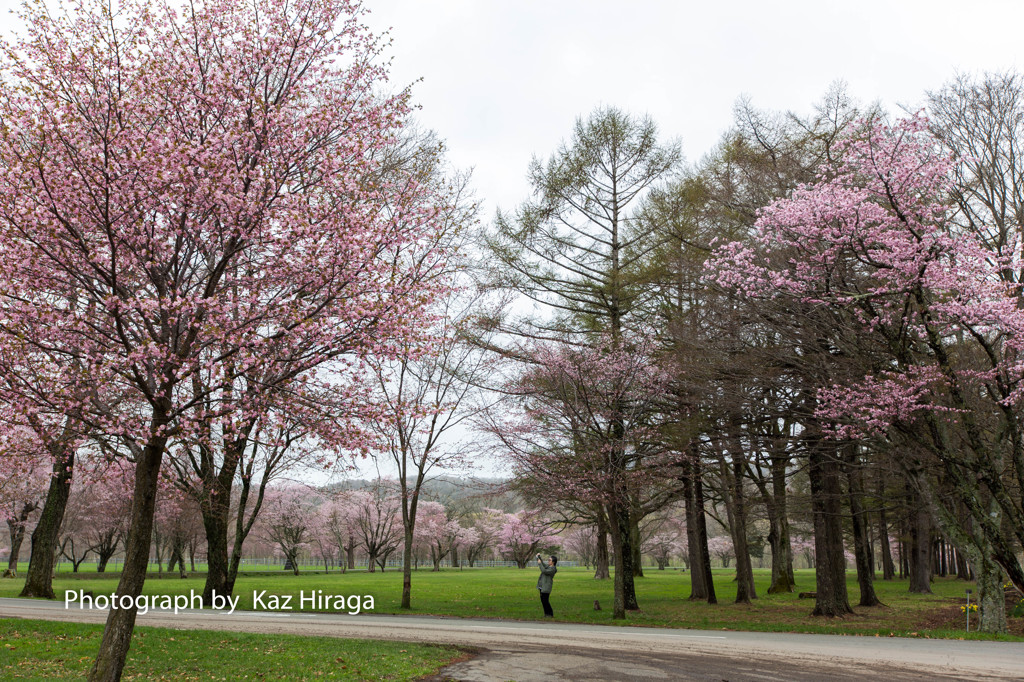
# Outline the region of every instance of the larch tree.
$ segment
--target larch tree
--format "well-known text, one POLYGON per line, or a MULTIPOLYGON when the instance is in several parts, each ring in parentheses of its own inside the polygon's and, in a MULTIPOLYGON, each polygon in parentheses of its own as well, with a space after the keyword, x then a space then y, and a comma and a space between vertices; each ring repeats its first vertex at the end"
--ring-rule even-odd
MULTIPOLYGON (((571 339, 571 343, 602 346, 608 337, 615 351, 645 291, 637 276, 644 255, 651 245, 635 220, 640 201, 651 189, 673 177, 682 161, 678 144, 662 144, 653 120, 631 116, 615 108, 599 108, 586 118, 577 119, 571 140, 562 144, 547 162, 534 158, 527 173, 535 195, 512 214, 499 213, 487 246, 497 263, 493 275, 495 284, 517 292, 540 307, 543 316, 501 322, 501 330, 523 339, 571 339)), ((625 489, 619 488, 619 497, 607 500, 616 569, 616 602, 626 610, 638 610, 633 579, 634 543, 638 522, 625 489)), ((624 469, 628 458, 624 446, 603 453, 623 453, 613 468, 624 469)), ((611 433, 623 437, 621 425, 613 426, 611 433)), ((616 609, 616 617, 625 617, 624 610, 616 609)), ((568 432, 563 438, 568 444, 573 437, 568 432)))

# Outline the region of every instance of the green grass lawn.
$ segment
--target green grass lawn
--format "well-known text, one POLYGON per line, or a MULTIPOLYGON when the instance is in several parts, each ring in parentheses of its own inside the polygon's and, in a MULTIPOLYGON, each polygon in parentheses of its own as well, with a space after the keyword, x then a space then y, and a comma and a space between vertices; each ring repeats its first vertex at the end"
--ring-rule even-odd
MULTIPOLYGON (((869 608, 854 607, 857 614, 841 619, 812 618, 813 600, 798 598, 797 594, 765 595, 771 577, 768 570, 755 571, 759 598, 751 605, 735 605, 734 571, 716 568, 715 577, 719 605, 689 601, 689 572, 647 569, 645 578, 636 579, 640 613, 630 613, 624 624, 647 626, 899 636, 992 638, 984 635, 965 635, 960 607, 964 602, 964 589, 975 586, 949 578, 935 579, 932 595, 909 595, 907 581, 876 581, 876 590, 885 606, 869 608)), ((451 616, 535 620, 543 616, 536 589, 537 569, 449 569, 436 573, 423 570, 413 572, 413 613, 451 616)), ((292 605, 298 611, 300 590, 349 595, 373 595, 376 613, 400 613, 401 572, 370 573, 362 572, 293 575, 289 573, 241 575, 236 584, 240 610, 253 608, 253 591, 293 596, 292 605)), ((566 568, 558 571, 551 599, 557 620, 611 625, 622 624, 612 620, 612 581, 594 581, 590 569, 566 568), (603 610, 594 611, 594 600, 599 600, 603 610)), ((59 595, 68 589, 90 589, 96 594, 113 592, 117 575, 98 576, 94 573, 76 577, 61 573, 54 586, 59 595)), ((184 579, 168 577, 147 579, 145 594, 188 594, 189 590, 202 591, 203 577, 184 579)), ((813 570, 797 571, 798 590, 814 590, 813 570)), ((0 596, 17 596, 22 580, 0 580, 0 596)), ((1011 639, 1024 642, 1024 619, 1011 619, 1011 639)), ((854 572, 847 573, 850 602, 855 606, 859 595, 854 572)))
MULTIPOLYGON (((459 650, 449 647, 402 643, 277 635, 266 635, 205 631, 181 631, 161 628, 137 627, 134 634, 123 679, 132 680, 413 680, 432 674, 463 655, 459 650)), ((0 619, 0 680, 59 680, 83 678, 91 666, 99 647, 103 626, 16 619, 0 619)))

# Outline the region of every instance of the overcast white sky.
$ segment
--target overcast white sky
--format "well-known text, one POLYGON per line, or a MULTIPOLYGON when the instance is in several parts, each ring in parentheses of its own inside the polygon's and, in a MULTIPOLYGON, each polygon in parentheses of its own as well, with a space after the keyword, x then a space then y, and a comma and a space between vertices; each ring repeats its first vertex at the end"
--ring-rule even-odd
MULTIPOLYGON (((420 120, 448 141, 450 158, 458 167, 473 168, 476 196, 484 202, 483 218, 490 221, 497 206, 510 209, 529 195, 525 174, 531 155, 548 156, 570 132, 574 119, 603 104, 653 116, 666 137, 679 139, 689 161, 697 161, 729 126, 733 104, 745 94, 760 108, 807 111, 835 79, 847 81, 851 95, 866 103, 879 100, 893 110, 897 103, 917 105, 925 90, 938 88, 958 71, 973 73, 1021 67, 1021 31, 1024 26, 1024 0, 864 0, 849 2, 794 0, 365 0, 374 30, 391 30, 394 85, 412 84, 420 120)), ((8 13, 20 0, 0 0, 0 26, 8 34, 16 21, 8 13)))
MULTIPOLYGON (((863 0, 843 3, 826 0, 613 1, 599 0, 366 0, 374 30, 391 29, 394 85, 412 84, 420 121, 448 141, 450 159, 459 167, 472 168, 475 193, 484 204, 482 219, 490 221, 497 206, 510 209, 529 195, 525 169, 534 153, 546 158, 570 132, 574 119, 603 104, 652 115, 667 138, 678 138, 688 159, 695 161, 711 148, 730 123, 733 105, 741 95, 749 95, 756 107, 806 112, 834 80, 845 79, 853 96, 866 103, 878 100, 894 111, 897 104, 917 105, 925 90, 938 88, 958 71, 976 73, 1024 67, 1019 54, 1024 16, 1024 0, 863 0)), ((18 4, 16 0, 0 0, 0 25, 6 34, 15 26, 7 11, 18 4)))
POLYGON ((759 108, 808 111, 834 80, 845 79, 853 96, 865 103, 879 100, 894 110, 897 103, 917 105, 925 90, 938 88, 958 71, 977 72, 1022 67, 1020 51, 1024 12, 1023 0, 862 0, 854 3, 825 0, 614 1, 606 0, 366 0, 375 30, 391 27, 394 82, 401 85, 422 78, 414 87, 414 98, 422 107, 419 118, 448 141, 450 158, 460 167, 473 167, 477 197, 485 202, 483 219, 491 220, 496 206, 509 209, 529 195, 525 174, 531 155, 548 156, 570 132, 574 120, 602 103, 653 116, 667 138, 679 138, 688 159, 694 162, 710 149, 731 122, 732 107, 740 95, 748 95, 759 108))

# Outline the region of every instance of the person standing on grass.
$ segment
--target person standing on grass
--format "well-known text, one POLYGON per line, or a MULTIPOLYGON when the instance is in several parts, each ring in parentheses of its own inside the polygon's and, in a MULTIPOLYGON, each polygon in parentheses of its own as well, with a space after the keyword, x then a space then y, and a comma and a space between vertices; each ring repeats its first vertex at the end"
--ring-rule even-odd
POLYGON ((545 617, 553 617, 553 611, 549 600, 549 596, 552 590, 553 584, 553 578, 557 570, 557 556, 551 555, 547 566, 545 566, 540 554, 538 552, 537 557, 538 564, 541 572, 537 583, 537 587, 540 593, 540 597, 544 612, 545 617))

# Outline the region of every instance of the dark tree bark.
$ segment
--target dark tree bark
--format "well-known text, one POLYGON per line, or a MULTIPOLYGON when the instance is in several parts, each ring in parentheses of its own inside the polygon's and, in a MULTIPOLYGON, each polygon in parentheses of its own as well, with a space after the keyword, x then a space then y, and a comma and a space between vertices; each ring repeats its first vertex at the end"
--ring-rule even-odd
POLYGON ((8 524, 11 546, 7 569, 4 573, 3 577, 16 577, 17 567, 19 559, 21 546, 25 535, 27 522, 29 517, 38 507, 38 503, 34 502, 26 502, 22 506, 17 518, 7 520, 8 524))
POLYGON ((864 506, 863 472, 853 449, 857 446, 852 446, 849 455, 844 461, 847 478, 854 540, 855 558, 860 596, 859 606, 871 607, 881 604, 873 588, 874 573, 869 536, 869 518, 864 506))
POLYGON ((913 501, 910 513, 910 544, 908 556, 909 592, 914 593, 932 593, 930 582, 932 570, 931 561, 931 549, 932 519, 922 499, 908 484, 907 490, 909 499, 913 501))
POLYGON ((630 540, 632 551, 632 557, 633 575, 635 578, 640 577, 644 577, 642 566, 641 541, 639 526, 639 515, 635 511, 631 511, 630 516, 630 540))
POLYGON ((95 541, 90 548, 97 556, 97 573, 105 572, 108 562, 117 550, 121 540, 121 532, 115 529, 109 529, 101 535, 94 537, 95 541))
POLYGON ((884 484, 881 469, 877 479, 877 491, 876 495, 879 502, 879 508, 878 527, 883 573, 883 580, 891 580, 895 578, 895 568, 891 552, 889 531, 887 522, 886 501, 884 494, 884 484))
POLYGON ((772 554, 772 565, 771 582, 768 594, 790 593, 796 589, 788 512, 788 492, 786 486, 787 469, 790 459, 788 455, 781 455, 773 451, 771 457, 772 479, 772 488, 771 503, 768 507, 769 521, 770 525, 768 538, 772 554))
POLYGON ((211 606, 214 593, 223 596, 228 595, 228 579, 229 569, 227 544, 228 510, 229 501, 215 495, 211 500, 201 503, 203 510, 202 516, 207 542, 207 572, 202 599, 204 605, 211 606))
POLYGON ((94 550, 97 555, 97 573, 104 573, 108 564, 110 559, 116 551, 116 546, 106 549, 101 552, 98 550, 94 550))
POLYGON ((687 549, 691 574, 691 586, 690 601, 704 600, 712 604, 717 603, 710 567, 710 555, 708 550, 703 488, 701 478, 701 465, 696 447, 691 446, 688 450, 688 458, 681 464, 683 473, 679 476, 682 485, 685 507, 687 537, 687 549))
POLYGON ((86 559, 91 551, 87 546, 80 556, 75 548, 75 542, 73 537, 65 538, 60 547, 60 553, 63 557, 68 559, 72 564, 72 573, 78 573, 80 566, 86 559))
POLYGON ((180 577, 184 579, 188 577, 185 566, 184 551, 184 542, 179 538, 177 538, 172 547, 171 557, 168 568, 169 572, 173 570, 172 564, 176 564, 178 568, 180 577))
POLYGON ((47 497, 42 509, 40 519, 31 536, 31 548, 30 563, 24 587, 19 596, 55 599, 52 584, 60 532, 68 500, 75 461, 75 452, 63 452, 62 449, 50 448, 54 461, 47 497))
POLYGON ((411 609, 411 588, 412 574, 414 530, 415 518, 418 505, 418 485, 417 492, 412 495, 407 505, 403 505, 403 522, 404 526, 403 535, 404 544, 403 549, 403 584, 401 602, 401 609, 411 609))
MULTIPOLYGON (((160 467, 166 446, 167 436, 153 436, 137 459, 135 470, 135 482, 130 526, 125 545, 125 563, 117 589, 117 595, 130 597, 133 604, 142 590, 146 577, 153 531, 153 522, 160 467)), ((111 609, 106 622, 97 658, 88 676, 89 682, 118 682, 121 678, 136 618, 137 608, 133 607, 111 609)), ((155 409, 153 433, 161 433, 167 423, 167 409, 155 409)))
POLYGON ((717 600, 711 568, 710 553, 708 547, 708 537, 705 508, 704 504, 705 500, 699 459, 695 460, 693 485, 694 489, 694 497, 696 505, 697 540, 701 556, 700 567, 704 574, 704 583, 706 591, 706 601, 710 604, 717 604, 717 600))
POLYGON ((602 506, 598 505, 596 516, 597 526, 596 538, 595 571, 594 578, 602 580, 611 578, 610 567, 610 561, 608 549, 608 538, 609 530, 607 516, 602 506))
POLYGON ((624 619, 626 611, 639 609, 636 597, 632 563, 633 559, 630 517, 628 502, 620 498, 620 502, 609 505, 608 516, 616 564, 614 573, 615 591, 613 606, 613 619, 624 619))
POLYGON ((745 494, 743 488, 743 473, 746 467, 745 452, 735 438, 731 446, 732 466, 731 472, 725 457, 724 450, 719 450, 719 460, 723 486, 723 493, 736 559, 736 570, 737 590, 736 603, 749 603, 757 597, 753 581, 752 567, 746 535, 747 531, 745 494))
MULTIPOLYGON (((236 520, 235 540, 230 555, 228 544, 228 531, 231 521, 231 501, 233 485, 254 425, 254 421, 250 420, 240 426, 234 437, 223 444, 223 459, 218 472, 215 454, 209 445, 199 446, 200 462, 198 474, 201 480, 201 490, 197 491, 207 542, 207 556, 208 568, 203 594, 203 605, 211 606, 214 591, 220 596, 228 596, 232 594, 240 560, 241 548, 258 510, 254 510, 246 522, 246 509, 251 488, 251 480, 243 469, 242 484, 236 520)), ((257 504, 262 501, 263 487, 270 472, 266 472, 257 497, 257 504)))
POLYGON ((823 441, 820 430, 810 425, 807 430, 809 450, 809 475, 811 487, 811 503, 814 522, 816 565, 816 601, 812 616, 838 617, 853 613, 849 604, 846 585, 842 525, 842 489, 840 483, 840 465, 835 453, 826 451, 831 445, 823 441))
MULTIPOLYGON (((698 512, 696 504, 692 474, 692 465, 687 461, 682 464, 683 473, 679 478, 683 488, 684 504, 684 510, 686 521, 687 545, 688 562, 691 573, 691 592, 689 598, 692 601, 707 599, 706 577, 703 569, 704 565, 699 540, 697 518, 698 512)), ((703 508, 699 511, 703 515, 703 508)))

